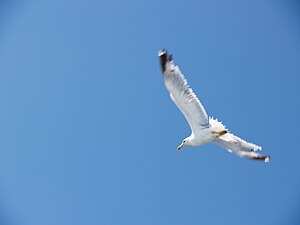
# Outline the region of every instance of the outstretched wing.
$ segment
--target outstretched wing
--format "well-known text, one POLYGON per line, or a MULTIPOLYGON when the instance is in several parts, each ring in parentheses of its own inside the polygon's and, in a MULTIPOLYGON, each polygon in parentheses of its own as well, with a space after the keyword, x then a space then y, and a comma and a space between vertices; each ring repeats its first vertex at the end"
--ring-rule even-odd
POLYGON ((221 146, 229 151, 234 153, 241 157, 250 158, 248 159, 262 160, 266 162, 270 161, 270 156, 266 155, 262 155, 256 152, 256 151, 260 151, 262 149, 260 146, 250 143, 249 143, 242 139, 236 136, 231 133, 227 133, 227 134, 221 136, 215 139, 215 142, 221 146))
POLYGON ((166 87, 170 93, 171 98, 183 114, 190 126, 193 133, 197 133, 197 130, 209 127, 208 117, 206 111, 197 97, 189 86, 184 76, 181 72, 178 66, 175 66, 173 62, 172 56, 168 54, 166 50, 162 50, 159 54, 161 67, 166 87))

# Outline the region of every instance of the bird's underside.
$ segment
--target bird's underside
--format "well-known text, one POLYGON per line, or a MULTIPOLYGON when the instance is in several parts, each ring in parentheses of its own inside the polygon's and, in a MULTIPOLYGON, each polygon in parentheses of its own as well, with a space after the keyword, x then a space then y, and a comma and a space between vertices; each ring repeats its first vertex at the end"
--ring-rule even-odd
POLYGON ((196 146, 212 142, 217 144, 231 152, 232 152, 241 157, 250 159, 259 160, 266 162, 270 161, 270 156, 266 155, 262 155, 257 152, 263 149, 259 146, 245 141, 229 132, 222 123, 215 119, 208 117, 206 112, 200 101, 189 86, 187 81, 178 66, 174 65, 173 59, 172 55, 168 55, 167 50, 161 50, 159 53, 160 63, 166 87, 170 93, 170 97, 183 114, 191 127, 192 133, 189 137, 185 138, 178 148, 179 151, 184 146, 196 146))

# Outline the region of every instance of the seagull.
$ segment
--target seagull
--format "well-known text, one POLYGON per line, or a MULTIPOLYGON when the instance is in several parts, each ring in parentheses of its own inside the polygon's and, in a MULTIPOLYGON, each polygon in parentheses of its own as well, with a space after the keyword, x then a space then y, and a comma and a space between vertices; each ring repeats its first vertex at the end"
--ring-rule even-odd
POLYGON ((227 128, 221 122, 214 118, 208 116, 202 104, 188 84, 188 83, 178 66, 174 64, 173 57, 164 49, 158 52, 161 68, 165 85, 170 94, 171 99, 180 110, 185 117, 191 129, 191 135, 184 139, 177 149, 178 150, 182 149, 185 146, 199 146, 210 143, 215 143, 233 153, 241 157, 269 162, 271 158, 269 155, 263 155, 256 153, 262 149, 260 146, 247 142, 239 137, 229 132, 227 128))

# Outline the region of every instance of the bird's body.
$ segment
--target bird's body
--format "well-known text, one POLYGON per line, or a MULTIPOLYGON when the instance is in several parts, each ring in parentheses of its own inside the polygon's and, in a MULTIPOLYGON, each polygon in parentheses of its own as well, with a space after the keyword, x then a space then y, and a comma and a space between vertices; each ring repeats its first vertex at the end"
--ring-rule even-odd
POLYGON ((192 132, 191 136, 190 145, 193 146, 198 146, 210 143, 211 142, 212 142, 223 133, 225 134, 227 131, 223 124, 216 119, 212 118, 209 118, 209 125, 207 128, 201 129, 200 129, 194 133, 192 132))
POLYGON ((191 128, 192 132, 190 136, 184 139, 178 149, 179 150, 184 146, 198 146, 210 143, 215 143, 226 149, 230 152, 233 152, 239 156, 258 160, 262 160, 266 162, 270 160, 269 156, 260 155, 255 151, 261 150, 260 146, 247 142, 229 132, 223 124, 218 120, 208 116, 200 101, 189 86, 184 76, 181 72, 178 66, 174 65, 172 56, 167 54, 167 50, 162 50, 159 54, 161 67, 166 87, 168 89, 171 98, 183 114, 185 117, 191 128))

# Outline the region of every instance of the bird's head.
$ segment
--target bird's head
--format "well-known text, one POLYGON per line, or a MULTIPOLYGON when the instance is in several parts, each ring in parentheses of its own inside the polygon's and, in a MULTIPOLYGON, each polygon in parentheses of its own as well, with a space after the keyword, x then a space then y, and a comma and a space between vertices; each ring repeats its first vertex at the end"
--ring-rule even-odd
POLYGON ((190 139, 189 138, 185 138, 182 142, 177 148, 177 150, 182 150, 180 149, 184 146, 189 146, 190 144, 190 139))

